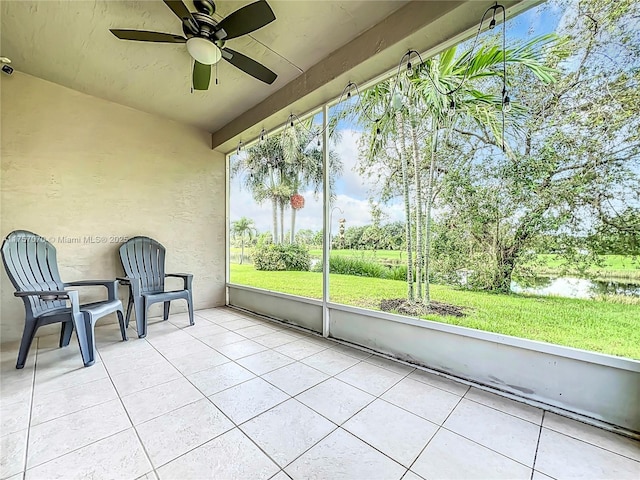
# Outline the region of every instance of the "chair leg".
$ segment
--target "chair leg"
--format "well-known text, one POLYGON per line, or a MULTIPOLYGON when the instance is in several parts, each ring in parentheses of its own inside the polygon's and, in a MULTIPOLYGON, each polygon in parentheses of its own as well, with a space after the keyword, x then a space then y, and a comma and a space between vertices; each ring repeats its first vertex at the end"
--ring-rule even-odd
POLYGON ((164 304, 164 316, 163 318, 165 321, 168 320, 169 316, 170 306, 170 301, 165 301, 164 304))
POLYGON ((117 313, 123 342, 128 340, 127 336, 124 316, 122 310, 119 310, 115 313, 117 313))
POLYGON ((143 297, 139 297, 134 299, 133 304, 134 311, 135 313, 137 330, 139 338, 144 338, 147 334, 146 309, 145 303, 143 297))
POLYGON ((189 313, 190 325, 194 326, 194 320, 193 305, 191 291, 189 291, 189 295, 187 300, 189 313))
POLYGON ((31 345, 38 327, 38 324, 36 320, 32 320, 30 321, 26 321, 25 324, 21 341, 16 367, 16 369, 20 369, 24 368, 30 347, 31 345))
POLYGON ((134 301, 133 307, 136 312, 136 326, 138 330, 138 338, 143 338, 147 336, 147 303, 144 297, 140 297, 135 300, 134 301))
POLYGON ((125 325, 127 329, 129 326, 130 318, 133 305, 133 296, 130 291, 129 296, 129 298, 127 307, 126 316, 126 321, 125 325))
POLYGON ((79 346, 85 368, 95 363, 95 339, 93 329, 93 324, 90 312, 81 312, 74 318, 74 322, 77 334, 79 346))
POLYGON ((67 321, 62 323, 59 346, 60 348, 68 346, 74 329, 72 321, 67 321))

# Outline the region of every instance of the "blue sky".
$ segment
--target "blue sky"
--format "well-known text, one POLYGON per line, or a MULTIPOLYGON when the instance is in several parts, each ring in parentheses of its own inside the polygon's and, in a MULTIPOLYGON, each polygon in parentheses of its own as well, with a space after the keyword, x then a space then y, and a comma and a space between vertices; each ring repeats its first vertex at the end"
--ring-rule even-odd
MULTIPOLYGON (((369 191, 374 186, 369 177, 359 175, 355 170, 358 158, 358 145, 361 135, 361 128, 352 120, 340 122, 338 129, 340 133, 340 141, 333 147, 342 160, 344 167, 342 176, 337 180, 335 191, 336 199, 333 205, 339 207, 344 213, 335 209, 332 216, 332 231, 337 230, 338 218, 346 218, 346 227, 363 225, 371 223, 369 199, 369 191)), ((563 13, 551 2, 534 8, 512 19, 507 19, 507 44, 512 41, 553 32, 561 21, 563 13)), ((267 201, 262 205, 256 204, 248 191, 241 189, 239 179, 231 180, 230 189, 230 216, 232 222, 243 216, 252 218, 260 232, 270 231, 272 214, 270 205, 267 201)), ((305 198, 305 207, 298 212, 296 222, 296 230, 305 229, 317 230, 322 228, 322 197, 315 198, 311 192, 300 192, 305 198)), ((384 214, 383 222, 401 220, 405 219, 403 209, 399 201, 393 201, 381 206, 384 214)), ((285 212, 285 230, 289 229, 290 219, 289 214, 285 212)))

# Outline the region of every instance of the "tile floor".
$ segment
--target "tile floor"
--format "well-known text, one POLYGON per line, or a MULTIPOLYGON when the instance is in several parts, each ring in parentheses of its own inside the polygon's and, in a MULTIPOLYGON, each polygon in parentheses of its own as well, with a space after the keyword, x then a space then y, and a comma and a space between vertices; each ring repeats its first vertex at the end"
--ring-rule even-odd
POLYGON ((129 342, 120 342, 115 324, 97 328, 99 358, 94 366, 83 369, 76 344, 58 350, 56 336, 40 337, 24 370, 14 370, 16 348, 3 348, 0 403, 1 479, 105 478, 188 479, 402 479, 604 479, 640 479, 640 443, 614 434, 525 405, 275 323, 263 321, 226 308, 198 311, 195 327, 189 327, 185 314, 173 315, 167 323, 154 319, 146 339, 139 339, 132 330, 129 342))

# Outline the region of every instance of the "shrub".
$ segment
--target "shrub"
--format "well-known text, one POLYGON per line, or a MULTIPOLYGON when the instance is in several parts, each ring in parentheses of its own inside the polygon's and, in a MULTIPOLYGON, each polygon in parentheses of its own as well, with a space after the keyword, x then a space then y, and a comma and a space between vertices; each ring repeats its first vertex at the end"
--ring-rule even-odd
POLYGON ((310 267, 310 257, 308 248, 304 245, 292 244, 264 244, 256 247, 252 255, 254 265, 256 270, 273 271, 308 271, 310 267))
POLYGON ((378 263, 352 257, 334 256, 330 256, 330 273, 378 278, 386 278, 386 268, 382 265, 378 263))
POLYGON ((401 265, 393 267, 386 272, 387 273, 386 277, 387 279, 396 280, 407 281, 407 269, 406 265, 401 265))

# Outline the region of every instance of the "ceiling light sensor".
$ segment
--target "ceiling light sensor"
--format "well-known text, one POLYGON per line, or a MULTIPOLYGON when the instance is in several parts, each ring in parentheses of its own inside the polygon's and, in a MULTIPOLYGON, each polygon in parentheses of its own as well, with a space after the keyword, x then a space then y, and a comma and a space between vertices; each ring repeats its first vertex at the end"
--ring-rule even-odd
POLYGON ((1 71, 2 70, 5 74, 10 75, 13 73, 14 69, 9 64, 11 63, 11 59, 7 57, 0 57, 0 63, 2 63, 1 71))

